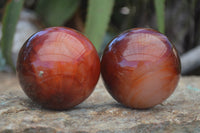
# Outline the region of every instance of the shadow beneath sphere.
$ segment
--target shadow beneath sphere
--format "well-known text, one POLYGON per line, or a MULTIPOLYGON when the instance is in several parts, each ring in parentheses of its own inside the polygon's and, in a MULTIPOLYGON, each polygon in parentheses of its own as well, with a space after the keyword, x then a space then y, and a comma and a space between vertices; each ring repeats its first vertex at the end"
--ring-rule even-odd
POLYGON ((27 98, 23 98, 25 99, 21 99, 21 104, 30 110, 50 111, 57 112, 61 112, 82 111, 82 112, 86 111, 103 111, 111 109, 123 110, 123 111, 125 110, 129 112, 133 111, 142 112, 160 112, 166 110, 167 110, 168 106, 158 105, 154 107, 147 109, 137 109, 131 108, 116 102, 115 101, 111 102, 103 103, 99 104, 91 103, 82 103, 70 109, 60 109, 62 110, 52 109, 46 108, 34 102, 31 99, 27 98))

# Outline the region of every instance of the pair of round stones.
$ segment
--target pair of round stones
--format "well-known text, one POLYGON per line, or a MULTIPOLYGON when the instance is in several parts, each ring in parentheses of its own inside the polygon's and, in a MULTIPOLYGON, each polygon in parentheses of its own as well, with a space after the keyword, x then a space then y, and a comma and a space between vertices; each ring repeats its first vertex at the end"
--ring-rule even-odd
POLYGON ((61 27, 51 27, 53 28, 48 28, 34 34, 26 41, 19 52, 17 64, 17 73, 20 84, 22 88, 29 98, 46 108, 61 110, 71 108, 81 103, 92 93, 99 78, 100 72, 101 72, 104 83, 108 91, 115 100, 129 107, 139 109, 143 109, 152 107, 162 102, 170 96, 176 87, 180 77, 180 61, 176 49, 164 35, 152 29, 140 28, 133 29, 123 32, 112 40, 105 49, 102 57, 101 62, 95 48, 88 38, 73 29, 61 27))

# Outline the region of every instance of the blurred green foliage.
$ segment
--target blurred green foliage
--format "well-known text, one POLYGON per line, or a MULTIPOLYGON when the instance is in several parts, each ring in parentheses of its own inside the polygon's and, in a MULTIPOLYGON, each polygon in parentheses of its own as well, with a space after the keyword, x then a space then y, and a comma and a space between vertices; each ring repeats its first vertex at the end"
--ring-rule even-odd
POLYGON ((114 3, 114 0, 89 0, 88 15, 87 13, 86 26, 85 33, 94 45, 96 47, 97 51, 100 51, 101 46, 103 38, 105 34, 108 24, 110 20, 111 15, 114 3))
POLYGON ((93 43, 100 54, 105 46, 114 36, 127 29, 138 27, 147 27, 156 29, 165 34, 177 44, 178 50, 182 53, 194 47, 200 43, 200 0, 194 0, 190 1, 186 0, 178 1, 170 0, 164 1, 166 0, 0 0, 0 15, 3 25, 2 32, 3 34, 1 40, 0 64, 0 68, 5 64, 5 60, 8 65, 13 66, 11 55, 12 44, 18 18, 22 7, 27 8, 35 12, 39 19, 39 27, 44 28, 50 26, 65 26, 73 28, 85 34, 93 43))
POLYGON ((59 26, 64 24, 74 13, 78 7, 80 2, 80 0, 40 0, 37 2, 36 11, 41 18, 43 19, 44 23, 48 26, 59 26))
POLYGON ((161 33, 164 33, 165 29, 165 19, 164 14, 165 0, 154 0, 156 12, 157 18, 157 22, 158 28, 161 33))
MULTIPOLYGON (((12 55, 11 53, 13 41, 15 31, 17 23, 20 13, 22 7, 24 2, 24 0, 14 0, 7 2, 7 3, 4 16, 3 15, 3 20, 2 25, 3 23, 2 31, 2 35, 1 44, 2 54, 5 59, 7 64, 10 65, 14 70, 15 68, 12 59, 12 55)), ((0 64, 3 65, 3 63, 0 64)))
POLYGON ((3 71, 5 68, 6 63, 5 59, 4 59, 2 54, 0 50, 0 71, 3 71))

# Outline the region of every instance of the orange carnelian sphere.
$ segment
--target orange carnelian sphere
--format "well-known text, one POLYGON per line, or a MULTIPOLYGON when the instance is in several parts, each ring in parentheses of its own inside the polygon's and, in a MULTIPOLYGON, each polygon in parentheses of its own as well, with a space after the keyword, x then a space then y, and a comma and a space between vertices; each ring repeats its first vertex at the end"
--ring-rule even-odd
POLYGON ((136 28, 127 31, 119 35, 110 42, 106 48, 103 55, 101 63, 101 71, 105 86, 110 94, 119 102, 129 107, 138 109, 142 109, 149 108, 161 103, 171 95, 175 89, 179 80, 180 74, 180 61, 176 49, 164 35, 152 29, 136 28))
POLYGON ((84 36, 80 33, 74 30, 68 28, 60 27, 51 27, 53 28, 48 28, 36 33, 27 40, 21 49, 18 56, 17 67, 17 73, 21 86, 26 94, 34 101, 39 104, 47 108, 54 109, 68 109, 75 106, 79 104, 87 98, 92 92, 98 80, 100 72, 100 63, 98 55, 94 47, 90 41, 84 36))

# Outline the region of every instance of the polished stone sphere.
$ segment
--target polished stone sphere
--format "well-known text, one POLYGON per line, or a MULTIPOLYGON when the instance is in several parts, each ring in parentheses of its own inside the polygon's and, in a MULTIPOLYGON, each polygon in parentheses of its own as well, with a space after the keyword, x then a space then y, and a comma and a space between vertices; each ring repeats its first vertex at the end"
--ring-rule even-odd
POLYGON ((29 98, 46 108, 54 109, 58 110, 67 109, 71 108, 79 104, 85 100, 92 92, 99 78, 100 70, 100 61, 96 50, 92 43, 82 34, 74 30, 69 28, 59 27, 51 27, 53 28, 48 28, 36 33, 29 38, 24 44, 20 51, 18 56, 17 67, 17 74, 20 84, 22 88, 29 98))
POLYGON ((144 109, 149 108, 161 103, 165 100, 172 94, 176 87, 178 83, 180 76, 180 60, 174 45, 170 42, 166 36, 152 29, 142 28, 138 28, 134 29, 131 29, 122 33, 113 39, 107 46, 104 51, 101 62, 101 73, 106 87, 108 91, 116 101, 125 105, 132 108, 140 109, 144 109))

